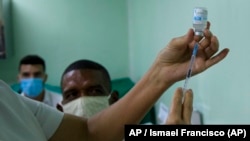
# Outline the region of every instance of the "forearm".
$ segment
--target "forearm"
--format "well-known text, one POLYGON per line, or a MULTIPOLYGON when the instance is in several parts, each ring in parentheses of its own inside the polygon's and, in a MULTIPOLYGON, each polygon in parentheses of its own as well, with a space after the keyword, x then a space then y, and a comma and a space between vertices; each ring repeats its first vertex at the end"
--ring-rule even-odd
POLYGON ((124 124, 138 124, 145 115, 158 99, 164 92, 164 91, 172 85, 171 81, 166 81, 168 76, 169 75, 161 75, 162 71, 161 66, 155 63, 151 68, 139 82, 122 98, 108 109, 97 115, 93 118, 89 120, 89 126, 90 132, 96 139, 111 140, 121 140, 123 136, 124 130, 124 124), (101 137, 97 137, 97 131, 99 136, 101 137))

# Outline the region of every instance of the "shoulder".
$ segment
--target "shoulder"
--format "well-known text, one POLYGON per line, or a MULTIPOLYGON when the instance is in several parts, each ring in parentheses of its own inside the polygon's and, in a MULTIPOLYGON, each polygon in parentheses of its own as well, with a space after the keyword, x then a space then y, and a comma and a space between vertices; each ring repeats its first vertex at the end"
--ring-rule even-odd
POLYGON ((17 97, 14 95, 17 95, 15 91, 12 90, 10 86, 6 83, 4 81, 0 80, 0 99, 4 101, 6 100, 9 99, 11 100, 13 97, 17 97), (3 100, 4 98, 5 100, 3 100))
POLYGON ((2 80, 0 78, 0 89, 3 90, 5 88, 10 88, 9 85, 2 80))
POLYGON ((17 94, 10 88, 10 86, 1 80, 0 81, 0 106, 1 112, 4 116, 9 118, 0 118, 1 127, 0 131, 1 129, 0 136, 4 141, 6 136, 6 140, 33 140, 37 138, 39 140, 46 140, 45 135, 42 131, 38 121, 36 118, 36 112, 39 106, 38 102, 35 101, 17 94), (29 135, 31 136, 23 136, 19 133, 33 133, 29 135), (29 124, 29 126, 26 125, 29 124), (12 131, 10 132, 7 131, 12 131))
POLYGON ((45 94, 47 95, 51 95, 49 96, 54 97, 61 98, 62 96, 62 94, 60 93, 54 92, 47 89, 45 89, 45 94))

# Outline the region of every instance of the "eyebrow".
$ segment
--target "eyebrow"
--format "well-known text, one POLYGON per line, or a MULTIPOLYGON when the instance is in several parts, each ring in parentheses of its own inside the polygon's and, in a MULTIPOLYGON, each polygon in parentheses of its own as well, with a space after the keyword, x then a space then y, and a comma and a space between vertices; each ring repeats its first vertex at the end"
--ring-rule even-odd
POLYGON ((40 75, 44 73, 40 71, 33 73, 36 75, 40 75))
MULTIPOLYGON (((109 93, 109 91, 105 88, 106 87, 99 84, 95 84, 97 85, 92 85, 87 88, 88 89, 100 88, 101 89, 106 93, 109 93)), ((76 91, 74 90, 75 88, 75 86, 71 86, 69 87, 64 88, 66 89, 62 89, 62 93, 64 94, 72 91, 76 91)))
POLYGON ((106 87, 99 84, 95 85, 93 85, 88 88, 92 89, 95 88, 99 88, 103 90, 105 91, 103 92, 109 93, 108 89, 106 89, 106 87))

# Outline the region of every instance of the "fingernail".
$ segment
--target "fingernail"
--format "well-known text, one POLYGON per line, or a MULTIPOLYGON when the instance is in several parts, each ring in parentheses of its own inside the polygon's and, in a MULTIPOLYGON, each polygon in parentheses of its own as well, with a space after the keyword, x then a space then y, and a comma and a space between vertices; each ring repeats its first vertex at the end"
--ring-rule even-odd
POLYGON ((188 93, 193 93, 192 89, 187 90, 190 92, 188 93))

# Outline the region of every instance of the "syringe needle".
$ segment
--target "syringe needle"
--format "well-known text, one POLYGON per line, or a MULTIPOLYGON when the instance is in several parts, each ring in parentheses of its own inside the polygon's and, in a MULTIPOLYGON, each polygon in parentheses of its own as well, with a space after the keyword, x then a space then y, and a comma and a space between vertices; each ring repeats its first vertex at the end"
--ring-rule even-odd
POLYGON ((184 84, 183 91, 183 93, 184 95, 187 89, 188 82, 192 74, 192 71, 196 56, 198 49, 198 43, 196 43, 193 50, 190 63, 187 73, 186 78, 184 84))

